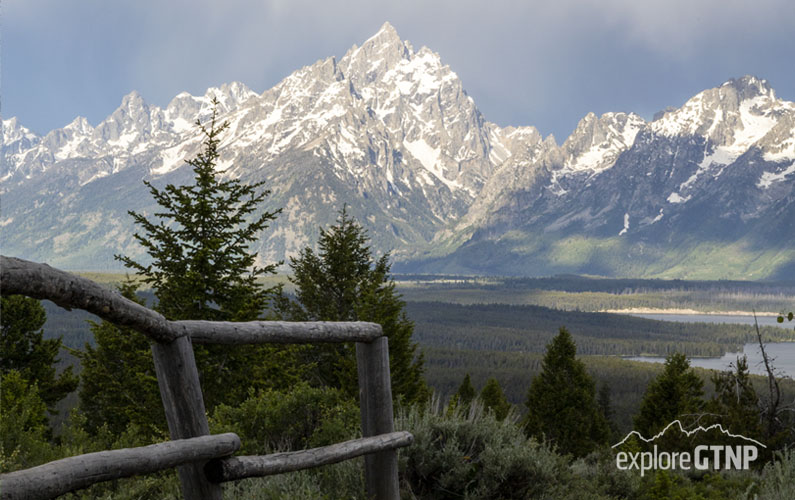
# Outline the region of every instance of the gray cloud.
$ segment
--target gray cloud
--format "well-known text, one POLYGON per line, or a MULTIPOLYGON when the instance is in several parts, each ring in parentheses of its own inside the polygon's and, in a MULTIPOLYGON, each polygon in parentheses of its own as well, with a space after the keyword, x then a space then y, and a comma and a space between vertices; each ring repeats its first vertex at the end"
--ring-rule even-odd
POLYGON ((562 139, 587 112, 635 111, 647 116, 668 105, 678 105, 698 91, 749 72, 770 79, 784 98, 794 99, 795 78, 790 47, 795 46, 795 3, 788 0, 670 0, 432 1, 379 2, 367 0, 186 1, 139 0, 135 2, 32 0, 9 0, 3 3, 3 115, 16 116, 40 132, 63 125, 80 113, 96 124, 117 106, 123 94, 137 88, 148 101, 161 105, 182 90, 201 94, 207 87, 238 79, 261 93, 296 69, 330 55, 342 56, 349 47, 370 37, 384 21, 391 21, 403 38, 436 51, 457 72, 487 119, 503 124, 531 124, 562 139))

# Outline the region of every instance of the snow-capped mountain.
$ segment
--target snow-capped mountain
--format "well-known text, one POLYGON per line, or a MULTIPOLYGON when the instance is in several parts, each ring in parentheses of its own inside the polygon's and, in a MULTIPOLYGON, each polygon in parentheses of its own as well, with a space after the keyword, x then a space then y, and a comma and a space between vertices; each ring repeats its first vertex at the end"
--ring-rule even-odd
POLYGON ((498 273, 590 272, 595 274, 751 278, 791 275, 794 255, 790 242, 795 230, 795 152, 793 148, 795 104, 777 98, 767 82, 753 77, 743 77, 697 95, 678 109, 669 110, 647 124, 633 115, 608 114, 598 119, 588 115, 559 150, 553 147, 534 164, 538 173, 534 182, 522 182, 519 188, 506 190, 490 203, 489 210, 472 219, 469 238, 443 261, 433 260, 433 265, 452 273, 475 269, 472 256, 493 253, 504 256, 487 268, 479 263, 477 270, 498 273))
MULTIPOLYGON (((210 116, 212 97, 218 98, 220 117, 231 124, 222 139, 218 172, 250 182, 263 181, 272 192, 264 209, 284 208, 281 216, 264 233, 258 250, 264 263, 282 260, 315 241, 319 227, 331 223, 344 202, 368 230, 378 252, 392 251, 398 269, 457 272, 546 273, 564 270, 610 274, 662 274, 683 264, 678 261, 654 268, 643 260, 681 246, 682 223, 692 230, 703 220, 712 233, 739 241, 764 232, 754 228, 792 213, 795 172, 795 105, 777 98, 767 83, 749 76, 700 93, 679 109, 670 110, 648 123, 633 113, 588 114, 561 146, 532 127, 500 127, 485 120, 455 74, 430 48, 415 49, 387 23, 360 47, 355 45, 340 59, 329 57, 295 72, 260 95, 240 83, 225 84, 200 96, 180 93, 164 108, 148 104, 136 91, 124 97, 119 108, 94 128, 83 117, 41 138, 13 119, 4 120, 1 176, 3 252, 70 268, 118 268, 111 256, 118 253, 143 257, 131 236, 134 229, 127 209, 152 214, 156 208, 142 180, 159 185, 190 182, 191 172, 185 161, 199 151, 202 139, 194 123, 210 116), (624 269, 610 262, 620 249, 640 264, 624 269)), ((795 255, 778 252, 773 260, 782 265, 795 255)), ((742 262, 770 250, 774 238, 742 262)), ((774 266, 755 275, 779 272, 774 266)))
POLYGON ((378 248, 408 253, 426 247, 439 227, 463 215, 497 165, 509 155, 501 140, 499 128, 485 121, 454 72, 427 48, 416 49, 400 39, 393 27, 386 23, 376 35, 338 59, 331 57, 299 70, 259 96, 238 82, 211 89, 201 98, 182 93, 164 109, 148 104, 136 92, 124 97, 119 108, 95 128, 81 118, 40 138, 22 130, 15 121, 6 123, 2 192, 6 201, 3 219, 6 251, 73 267, 111 263, 108 256, 120 252, 136 254, 130 237, 132 227, 125 211, 132 209, 152 213, 155 207, 140 180, 149 179, 155 183, 188 182, 190 172, 184 161, 199 150, 201 138, 192 122, 208 117, 211 97, 219 98, 221 118, 231 123, 222 141, 219 171, 249 181, 265 180, 272 191, 267 209, 285 208, 259 249, 265 261, 281 260, 314 241, 320 226, 332 222, 344 202, 350 204, 354 214, 367 225, 378 248))

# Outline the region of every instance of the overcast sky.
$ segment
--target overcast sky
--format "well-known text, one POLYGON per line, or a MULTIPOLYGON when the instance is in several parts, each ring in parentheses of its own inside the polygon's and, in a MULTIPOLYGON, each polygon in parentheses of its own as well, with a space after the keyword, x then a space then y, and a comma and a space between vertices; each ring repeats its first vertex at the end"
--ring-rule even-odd
POLYGON ((417 49, 425 44, 456 72, 486 119, 501 125, 535 125, 544 135, 553 133, 560 143, 587 112, 633 111, 648 119, 666 106, 681 106, 692 94, 749 73, 768 80, 782 98, 795 101, 795 0, 469 0, 379 2, 374 0, 2 0, 2 59, 0 63, 0 110, 4 119, 16 116, 22 124, 41 134, 65 125, 81 114, 95 125, 112 112, 128 92, 137 89, 148 103, 164 106, 182 90, 199 96, 209 87, 240 80, 258 93, 268 89, 298 68, 332 55, 340 57, 354 44, 362 44, 387 20, 417 49))

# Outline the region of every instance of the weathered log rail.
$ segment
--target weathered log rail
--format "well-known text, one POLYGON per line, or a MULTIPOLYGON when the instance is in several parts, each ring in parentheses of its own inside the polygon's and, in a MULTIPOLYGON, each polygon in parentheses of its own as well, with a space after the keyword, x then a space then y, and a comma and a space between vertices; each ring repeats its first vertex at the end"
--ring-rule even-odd
POLYGON ((379 324, 364 322, 292 322, 278 321, 218 322, 191 320, 179 321, 168 321, 160 314, 90 280, 40 263, 35 263, 12 257, 0 256, 0 286, 4 295, 19 294, 38 299, 49 300, 66 309, 76 308, 85 310, 115 324, 132 328, 159 343, 169 343, 184 335, 198 343, 239 344, 266 343, 306 343, 369 342, 383 335, 379 324))
POLYGON ((225 482, 254 477, 261 477, 312 468, 336 463, 372 453, 388 451, 407 446, 413 442, 413 436, 404 430, 383 435, 356 439, 323 447, 291 452, 285 452, 262 456, 238 456, 211 460, 205 466, 205 473, 212 482, 225 482))
POLYGON ((89 486, 95 483, 155 472, 188 463, 230 456, 241 447, 240 438, 235 433, 227 433, 166 442, 141 447, 97 452, 66 458, 35 467, 2 475, 0 482, 0 494, 2 498, 15 500, 51 498, 89 486))
POLYGON ((67 309, 77 308, 85 310, 115 324, 132 328, 150 338, 158 381, 172 441, 135 449, 110 451, 72 457, 33 468, 0 476, 0 498, 46 498, 125 475, 114 476, 109 472, 92 472, 88 469, 76 474, 63 474, 55 464, 91 464, 112 469, 111 459, 121 452, 145 454, 138 458, 151 465, 157 455, 175 443, 218 437, 210 435, 192 347, 192 342, 232 344, 279 343, 356 342, 363 438, 322 448, 257 457, 236 457, 208 463, 207 459, 225 456, 221 453, 178 462, 162 462, 160 466, 132 473, 145 473, 177 466, 185 499, 221 499, 220 482, 232 480, 244 469, 246 474, 259 476, 291 471, 337 462, 364 455, 367 494, 370 499, 399 499, 396 449, 410 444, 413 439, 409 433, 394 433, 391 388, 387 339, 378 324, 362 322, 295 322, 259 321, 238 323, 199 321, 168 321, 162 315, 92 281, 42 264, 0 255, 0 292, 4 295, 18 294, 51 301, 67 309), (30 481, 18 480, 35 470, 46 471, 57 485, 69 480, 70 489, 57 493, 29 492, 30 481), (216 480, 210 480, 206 472, 211 473, 216 480))

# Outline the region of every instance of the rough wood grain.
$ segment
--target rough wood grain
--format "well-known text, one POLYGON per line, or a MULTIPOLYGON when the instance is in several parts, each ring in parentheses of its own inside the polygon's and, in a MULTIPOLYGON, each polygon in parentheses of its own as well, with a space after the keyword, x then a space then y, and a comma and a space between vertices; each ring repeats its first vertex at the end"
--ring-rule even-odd
POLYGON ((3 295, 20 294, 39 299, 47 299, 67 309, 78 308, 92 313, 117 325, 131 327, 158 342, 168 342, 180 335, 162 315, 123 297, 120 293, 104 287, 92 281, 67 272, 55 269, 45 264, 36 263, 12 257, 0 256, 0 291, 3 295))
MULTIPOLYGON (((362 432, 365 437, 392 433, 394 429, 388 343, 387 337, 381 337, 369 343, 357 343, 356 348, 362 432)), ((397 451, 390 449, 365 456, 365 480, 367 497, 380 500, 399 500, 397 451)))
MULTIPOLYGON (((208 435, 209 429, 201 387, 190 337, 182 336, 169 343, 152 343, 152 351, 161 398, 172 440, 208 435)), ((221 500, 222 492, 219 485, 209 482, 203 472, 204 463, 188 463, 178 468, 184 499, 221 500)))
POLYGON ((166 442, 142 447, 98 452, 62 459, 29 469, 0 475, 0 499, 6 500, 51 498, 89 486, 95 483, 136 475, 150 473, 188 463, 229 456, 240 448, 240 438, 235 434, 230 433, 166 442))
POLYGON ((273 321, 240 323, 228 322, 181 321, 174 324, 189 333, 195 343, 234 344, 277 343, 317 343, 340 342, 370 342, 382 335, 382 327, 376 323, 360 322, 295 322, 273 321))
POLYGON ((205 467, 206 474, 209 479, 216 482, 223 482, 237 480, 250 477, 258 477, 289 472, 336 463, 363 455, 386 450, 392 450, 410 445, 413 441, 413 437, 409 432, 401 431, 384 435, 362 438, 319 448, 261 456, 242 456, 219 459, 209 461, 205 467))

